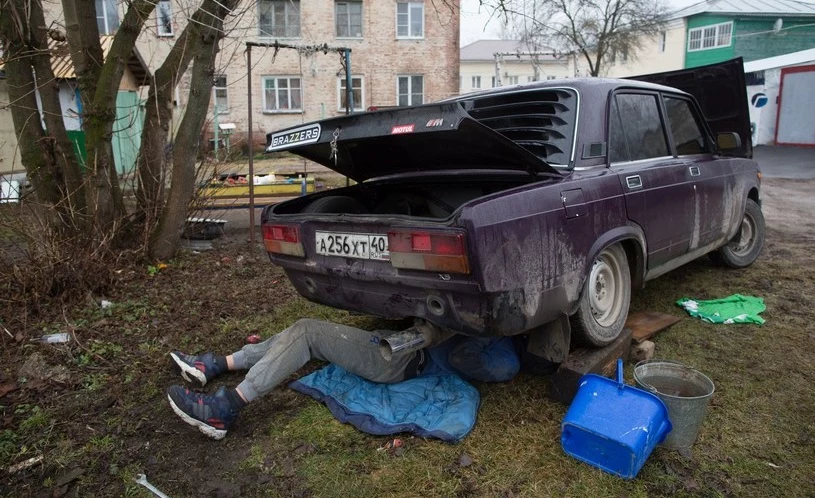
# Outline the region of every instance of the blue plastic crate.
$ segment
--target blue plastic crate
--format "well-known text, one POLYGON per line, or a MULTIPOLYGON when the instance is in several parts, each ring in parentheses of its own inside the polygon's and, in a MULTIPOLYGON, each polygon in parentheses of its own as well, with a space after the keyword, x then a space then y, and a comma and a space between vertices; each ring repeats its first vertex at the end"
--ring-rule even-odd
POLYGON ((665 405, 658 397, 648 392, 623 383, 622 359, 618 361, 617 381, 593 374, 584 375, 581 379, 578 391, 562 423, 561 444, 566 453, 586 463, 626 479, 633 479, 642 467, 655 446, 664 440, 672 428, 665 405))

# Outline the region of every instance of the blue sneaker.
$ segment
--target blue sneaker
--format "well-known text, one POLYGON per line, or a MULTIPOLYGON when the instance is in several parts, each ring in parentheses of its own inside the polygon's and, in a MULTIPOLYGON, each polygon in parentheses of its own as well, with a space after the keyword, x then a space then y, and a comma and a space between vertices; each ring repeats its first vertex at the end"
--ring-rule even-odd
POLYGON ((234 408, 228 398, 226 388, 221 386, 213 395, 195 393, 180 386, 170 386, 167 396, 172 409, 184 422, 197 428, 208 437, 219 440, 225 437, 228 430, 237 418, 238 410, 234 408))
POLYGON ((216 364, 214 354, 210 352, 199 355, 189 355, 178 351, 169 353, 176 366, 180 369, 182 377, 189 382, 197 382, 203 387, 210 380, 222 373, 222 368, 216 364))

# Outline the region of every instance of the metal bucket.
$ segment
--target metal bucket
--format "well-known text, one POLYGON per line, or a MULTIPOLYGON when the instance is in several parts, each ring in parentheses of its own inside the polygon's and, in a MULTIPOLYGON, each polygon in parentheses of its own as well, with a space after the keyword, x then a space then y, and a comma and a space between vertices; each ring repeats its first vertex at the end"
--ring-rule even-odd
POLYGON ((669 433, 662 446, 672 449, 689 451, 696 439, 702 424, 710 400, 716 388, 710 378, 695 369, 676 362, 660 360, 647 360, 640 362, 635 366, 633 376, 638 386, 657 395, 666 405, 673 430, 669 433))

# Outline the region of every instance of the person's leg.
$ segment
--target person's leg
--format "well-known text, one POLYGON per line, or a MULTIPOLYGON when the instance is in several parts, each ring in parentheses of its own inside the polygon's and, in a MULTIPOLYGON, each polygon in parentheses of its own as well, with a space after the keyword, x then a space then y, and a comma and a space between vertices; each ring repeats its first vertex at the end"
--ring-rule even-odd
POLYGON ((228 390, 222 387, 213 395, 195 393, 179 386, 172 386, 168 391, 168 399, 172 408, 185 422, 198 428, 206 435, 215 439, 223 438, 239 412, 247 403, 271 390, 311 359, 318 359, 334 363, 353 373, 376 382, 397 382, 416 374, 424 352, 415 352, 399 356, 387 362, 378 351, 379 335, 352 327, 314 320, 303 319, 262 343, 246 345, 239 351, 223 359, 229 370, 249 369, 246 377, 237 388, 228 390))
MULTIPOLYGON (((384 359, 378 349, 380 335, 352 327, 318 320, 303 319, 263 343, 246 345, 238 352, 232 355, 233 365, 250 367, 246 377, 237 389, 242 398, 247 402, 270 391, 313 358, 334 363, 350 372, 375 382, 390 383, 404 380, 406 369, 417 364, 421 352, 415 352, 395 357, 390 362, 384 359)), ((408 374, 415 375, 415 371, 408 374)))

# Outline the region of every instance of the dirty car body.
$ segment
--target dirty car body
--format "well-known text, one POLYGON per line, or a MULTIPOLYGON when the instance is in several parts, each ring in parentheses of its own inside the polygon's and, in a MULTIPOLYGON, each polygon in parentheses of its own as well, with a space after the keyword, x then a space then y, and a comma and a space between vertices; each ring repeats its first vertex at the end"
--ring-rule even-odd
POLYGON ((588 332, 588 342, 602 346, 620 333, 627 313, 630 289, 700 256, 729 248, 750 252, 740 263, 752 263, 763 225, 744 228, 747 202, 759 203, 759 166, 752 160, 746 102, 732 96, 738 77, 744 90, 741 60, 734 67, 672 78, 698 88, 705 77, 716 79, 731 92, 729 108, 708 96, 724 128, 713 129, 694 96, 676 88, 634 80, 574 79, 495 89, 427 105, 343 116, 269 134, 267 151, 289 151, 332 168, 359 183, 352 186, 313 194, 267 207, 262 214, 264 241, 272 261, 284 268, 295 288, 306 298, 333 307, 391 318, 417 317, 458 332, 479 337, 522 334, 569 315, 582 328, 599 326, 599 333, 588 332), (729 154, 722 153, 721 139, 729 143, 729 154))

